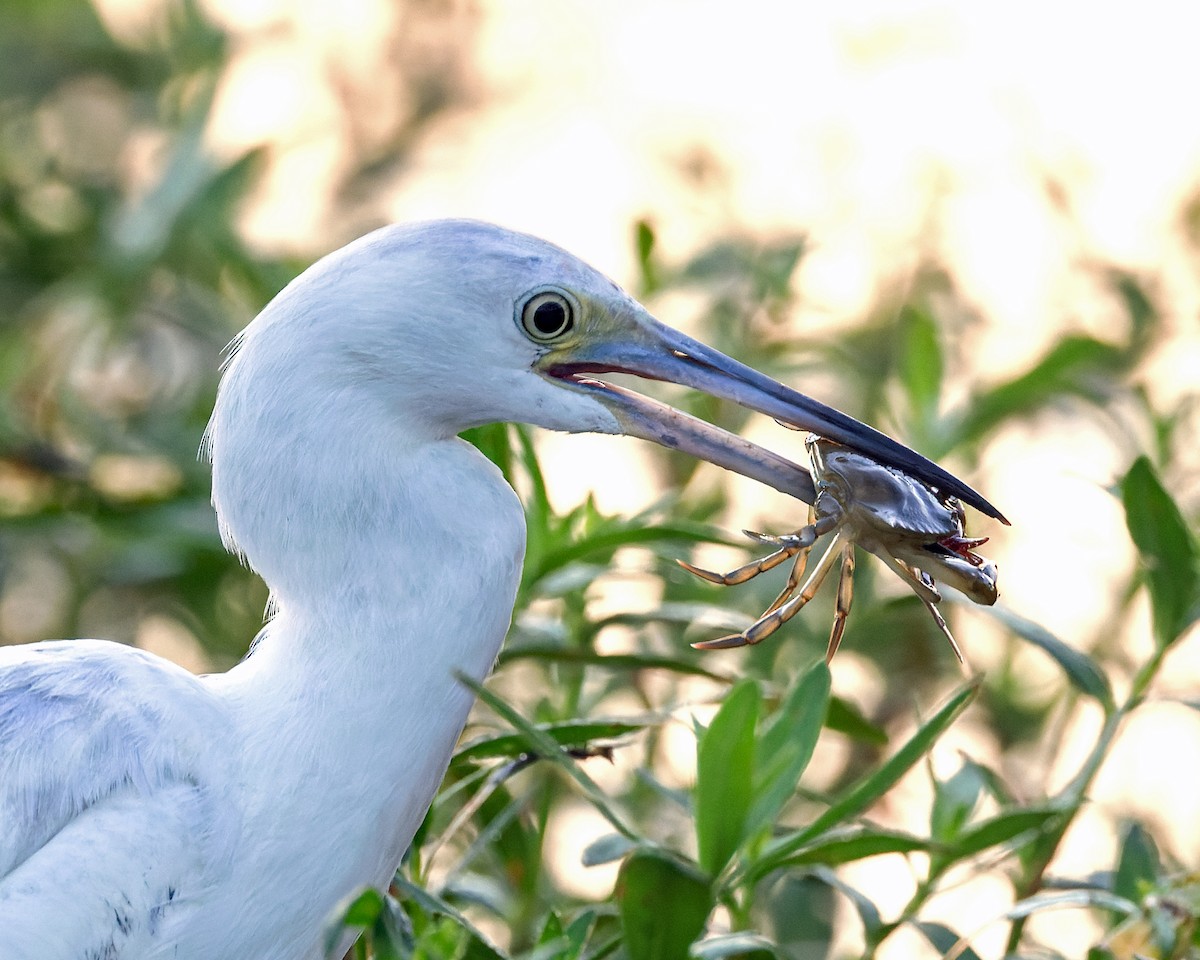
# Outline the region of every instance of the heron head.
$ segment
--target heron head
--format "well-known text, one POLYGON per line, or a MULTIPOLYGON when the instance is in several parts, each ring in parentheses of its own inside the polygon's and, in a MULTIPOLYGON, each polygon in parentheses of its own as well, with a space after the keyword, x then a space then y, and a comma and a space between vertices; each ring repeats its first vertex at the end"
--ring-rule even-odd
POLYGON ((268 349, 275 378, 296 381, 314 397, 344 396, 418 435, 449 436, 479 424, 509 419, 567 432, 627 433, 696 455, 811 502, 815 494, 808 471, 742 439, 603 378, 614 373, 673 382, 712 394, 846 445, 1000 519, 999 512, 964 483, 892 439, 658 322, 615 283, 567 252, 540 239, 480 222, 451 220, 385 227, 335 252, 305 272, 248 328, 242 351, 268 349))

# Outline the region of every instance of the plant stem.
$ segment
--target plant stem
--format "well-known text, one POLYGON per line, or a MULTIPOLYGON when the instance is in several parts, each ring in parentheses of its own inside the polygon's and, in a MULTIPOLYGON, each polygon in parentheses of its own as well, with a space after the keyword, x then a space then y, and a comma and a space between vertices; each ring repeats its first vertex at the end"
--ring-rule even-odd
MULTIPOLYGON (((1062 791, 1064 815, 1061 821, 1041 839, 1034 851, 1027 877, 1015 890, 1018 902, 1036 894, 1041 888, 1046 870, 1056 854, 1062 840, 1082 805, 1086 793, 1103 763, 1123 721, 1142 701, 1146 691, 1158 673, 1169 645, 1160 645, 1136 673, 1126 700, 1109 715, 1095 745, 1077 773, 1062 791)), ((1015 953, 1020 942, 1027 918, 1022 916, 1013 921, 1006 946, 1006 955, 1015 953)))

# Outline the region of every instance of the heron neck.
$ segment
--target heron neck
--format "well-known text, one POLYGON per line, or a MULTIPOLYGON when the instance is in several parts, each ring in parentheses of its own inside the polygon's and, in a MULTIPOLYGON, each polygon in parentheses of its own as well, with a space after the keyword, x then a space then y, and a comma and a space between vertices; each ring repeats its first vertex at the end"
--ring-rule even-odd
MULTIPOLYGON (((524 516, 518 500, 497 469, 470 445, 455 438, 421 444, 392 459, 388 472, 368 485, 378 493, 366 503, 357 497, 359 483, 348 489, 339 479, 312 491, 314 506, 290 534, 287 550, 270 550, 270 557, 248 552, 251 564, 263 574, 276 600, 277 612, 245 664, 255 672, 304 675, 307 690, 320 674, 365 672, 376 688, 384 677, 408 688, 423 674, 461 668, 477 673, 487 669, 509 623, 524 552, 524 516)), ((348 691, 356 702, 363 691, 348 691)), ((404 695, 389 688, 388 698, 404 695)))
MULTIPOLYGON (((464 442, 452 438, 411 449, 392 472, 389 498, 351 527, 325 530, 327 547, 319 558, 306 547, 293 553, 282 585, 268 581, 279 597, 280 609, 246 660, 218 682, 241 721, 245 777, 255 788, 247 806, 271 824, 271 834, 287 833, 288 823, 302 824, 307 837, 320 835, 313 823, 323 823, 346 865, 346 876, 329 880, 339 897, 355 885, 384 882, 393 872, 441 778, 474 696, 455 677, 457 670, 481 679, 490 669, 509 624, 524 547, 524 517, 515 495, 492 465, 464 442), (309 568, 294 569, 307 558, 309 568)), ((344 515, 350 506, 325 512, 330 516, 344 515)), ((282 840, 276 855, 287 860, 282 840)))

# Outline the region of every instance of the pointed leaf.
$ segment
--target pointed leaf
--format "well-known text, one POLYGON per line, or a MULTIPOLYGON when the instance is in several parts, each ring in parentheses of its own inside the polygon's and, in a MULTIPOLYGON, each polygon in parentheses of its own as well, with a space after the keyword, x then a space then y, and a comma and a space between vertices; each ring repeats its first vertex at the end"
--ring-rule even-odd
POLYGON ((535 566, 525 571, 525 583, 534 583, 551 573, 573 562, 596 554, 607 555, 624 546, 666 543, 709 543, 717 539, 709 526, 678 521, 669 523, 623 523, 606 529, 567 538, 539 557, 535 566))
POLYGON ((1063 814, 1061 808, 1052 806, 1009 810, 963 830, 949 849, 935 858, 939 870, 955 861, 969 857, 988 849, 1008 842, 1023 835, 1042 830, 1063 814))
POLYGON ((887 746, 888 736, 885 730, 865 717, 856 705, 845 699, 836 695, 830 697, 825 724, 828 728, 844 734, 863 743, 875 746, 887 746))
POLYGON ((819 880, 840 893, 850 900, 859 915, 868 941, 873 940, 883 928, 883 922, 877 907, 867 896, 841 879, 834 870, 823 866, 819 866, 811 870, 809 875, 819 880))
POLYGON ((931 812, 931 838, 940 841, 950 841, 956 837, 977 806, 984 781, 980 768, 973 764, 963 764, 955 774, 945 781, 935 781, 935 794, 931 812))
POLYGON ((936 323, 928 311, 910 305, 904 308, 901 319, 901 343, 900 374, 912 408, 919 419, 928 422, 935 416, 940 395, 943 373, 942 355, 936 323))
POLYGON ((877 800, 921 759, 978 692, 979 684, 976 679, 962 687, 920 727, 910 739, 875 771, 856 784, 807 827, 775 839, 752 867, 751 876, 759 879, 820 834, 834 826, 846 823, 859 815, 877 800))
POLYGON ((464 956, 482 960, 505 960, 506 955, 490 944, 486 937, 460 912, 439 895, 411 882, 398 873, 392 880, 392 884, 401 900, 411 900, 428 913, 446 917, 468 934, 468 946, 464 956))
POLYGON ((346 905, 338 919, 339 923, 346 926, 352 926, 364 928, 373 924, 383 911, 383 895, 378 889, 368 888, 357 895, 346 905))
POLYGON ((1113 882, 1113 893, 1135 902, 1141 902, 1149 890, 1153 889, 1158 882, 1162 868, 1157 847, 1153 838, 1140 824, 1134 823, 1127 826, 1122 841, 1118 863, 1113 882))
MULTIPOLYGON (((616 721, 599 722, 568 721, 555 724, 539 724, 538 728, 562 747, 569 748, 583 747, 595 740, 612 740, 643 729, 647 724, 616 721)), ((527 752, 529 748, 528 740, 519 734, 490 734, 472 740, 460 748, 454 755, 454 762, 470 761, 519 756, 527 752)))
POLYGON ((531 644, 504 648, 497 662, 502 665, 519 659, 529 659, 582 664, 610 669, 638 670, 647 669, 660 669, 689 675, 702 676, 722 682, 730 682, 728 678, 694 663, 690 663, 676 658, 643 654, 600 654, 590 649, 579 649, 550 644, 531 644))
POLYGON ((593 910, 585 910, 570 923, 564 933, 571 947, 571 951, 568 957, 577 957, 581 955, 589 937, 596 923, 597 915, 593 910))
POLYGON ((650 222, 640 218, 636 224, 636 232, 635 236, 637 260, 640 272, 640 297, 645 297, 654 293, 660 285, 655 253, 656 237, 653 227, 650 222))
MULTIPOLYGON (((928 922, 914 922, 913 926, 920 931, 939 954, 946 955, 950 954, 960 942, 962 938, 950 928, 940 923, 928 922)), ((982 960, 972 948, 966 947, 953 954, 959 960, 982 960)))
POLYGON ((1098 700, 1108 713, 1115 707, 1112 691, 1107 677, 1096 663, 1086 654, 1070 646, 1041 626, 1015 613, 1007 608, 998 607, 980 608, 985 614, 995 617, 1011 629, 1017 636, 1048 654, 1063 670, 1071 684, 1079 691, 1098 700))
POLYGON ((1127 899, 1102 890, 1089 888, 1049 893, 1036 894, 1018 902, 1002 914, 1005 919, 1020 919, 1045 911, 1066 908, 1092 907, 1111 911, 1123 917, 1127 917, 1139 913, 1139 908, 1137 904, 1127 899))
MULTIPOLYGON (((766 899, 764 920, 771 939, 797 957, 825 957, 833 935, 835 906, 833 889, 819 878, 800 871, 785 871, 769 888, 766 899)), ((758 905, 763 905, 762 894, 758 893, 758 905)))
POLYGON ((747 836, 770 825, 793 794, 814 750, 826 715, 831 681, 828 666, 824 661, 820 661, 795 683, 786 700, 775 714, 763 735, 757 750, 757 768, 754 781, 754 799, 748 818, 746 830, 747 836))
POLYGON ((581 862, 583 866, 590 867, 612 862, 619 860, 637 846, 634 841, 619 833, 612 833, 601 836, 586 847, 581 856, 581 862))
POLYGON ((514 727, 526 740, 532 753, 544 760, 554 763, 576 782, 593 807, 606 818, 617 831, 636 839, 637 835, 618 813, 594 781, 583 771, 575 760, 544 731, 539 729, 499 696, 488 689, 479 681, 461 672, 455 671, 455 678, 474 692, 478 698, 514 727))
POLYGON ((1028 371, 1014 379, 976 397, 970 408, 961 418, 956 430, 956 442, 961 443, 975 440, 997 425, 1016 415, 1026 415, 1034 412, 1049 401, 1064 394, 1098 396, 1111 387, 1113 373, 1119 371, 1126 361, 1124 352, 1116 347, 1088 337, 1070 336, 1062 339, 1028 371))
POLYGON ((1133 464, 1122 483, 1122 493, 1128 529, 1146 567, 1156 636, 1160 646, 1168 645, 1180 636, 1190 621, 1193 606, 1196 602, 1198 577, 1196 546, 1178 507, 1162 485, 1148 459, 1140 456, 1133 464))
POLYGON ((816 864, 834 866, 888 853, 905 853, 930 850, 931 842, 911 834, 873 828, 851 827, 832 830, 820 836, 777 865, 777 867, 816 864))
POLYGON ((531 526, 537 526, 540 530, 553 514, 545 484, 544 477, 533 444, 532 435, 528 428, 520 425, 512 425, 511 432, 515 435, 520 456, 520 461, 528 476, 530 489, 526 504, 526 511, 531 520, 531 526))
POLYGON ((641 849, 629 857, 622 866, 615 890, 624 936, 624 947, 629 960, 686 960, 690 946, 702 932, 713 905, 709 884, 695 869, 660 851, 641 849))
POLYGON ((539 946, 544 944, 551 943, 563 937, 563 931, 561 919, 556 912, 550 912, 546 917, 541 932, 538 936, 536 941, 539 946))
POLYGON ((771 958, 783 956, 774 944, 758 934, 747 932, 736 932, 707 938, 693 947, 690 955, 697 960, 724 960, 731 957, 746 958, 746 960, 767 960, 771 958))
POLYGON ((988 794, 1002 807, 1010 807, 1016 805, 1013 792, 998 774, 986 766, 964 756, 962 765, 974 768, 988 794))
POLYGON ((747 819, 753 797, 752 781, 755 753, 755 731, 761 698, 757 684, 749 679, 740 682, 730 692, 709 726, 697 743, 697 779, 695 791, 696 827, 700 866, 712 876, 719 874, 744 839, 747 819))

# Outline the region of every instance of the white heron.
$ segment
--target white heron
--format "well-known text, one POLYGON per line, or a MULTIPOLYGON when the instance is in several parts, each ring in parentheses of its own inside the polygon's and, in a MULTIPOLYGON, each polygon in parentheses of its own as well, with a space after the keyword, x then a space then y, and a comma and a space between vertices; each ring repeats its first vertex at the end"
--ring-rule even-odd
POLYGON ((481 678, 490 670, 509 623, 525 544, 522 506, 492 464, 455 435, 474 425, 511 419, 557 430, 632 434, 683 450, 813 501, 808 472, 739 438, 595 377, 613 371, 672 381, 710 392, 837 440, 997 516, 978 494, 905 447, 660 324, 616 285, 566 252, 541 240, 472 221, 441 221, 381 229, 326 257, 289 285, 241 334, 224 374, 207 436, 213 471, 213 499, 223 537, 269 585, 275 612, 242 662, 225 674, 197 677, 146 652, 99 640, 48 642, 0 649, 0 956, 5 960, 312 960, 321 956, 323 930, 338 902, 363 885, 387 886, 433 795, 473 700, 454 671, 481 678))

